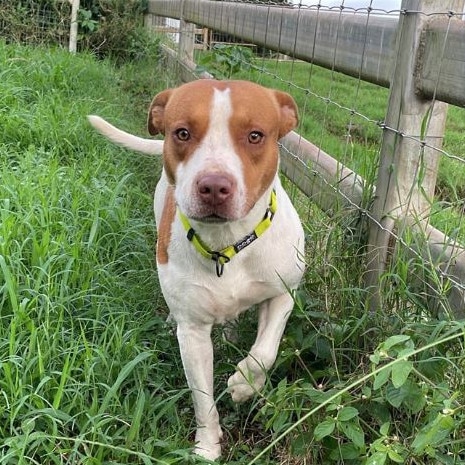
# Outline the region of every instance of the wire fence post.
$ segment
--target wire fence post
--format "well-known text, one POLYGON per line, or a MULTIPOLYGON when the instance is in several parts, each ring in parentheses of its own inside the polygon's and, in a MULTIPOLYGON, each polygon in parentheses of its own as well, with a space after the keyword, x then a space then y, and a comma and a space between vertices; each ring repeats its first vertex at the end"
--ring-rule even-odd
POLYGON ((416 87, 416 67, 422 32, 430 18, 429 14, 448 10, 457 11, 459 2, 452 0, 403 0, 397 35, 395 61, 390 88, 390 94, 383 135, 376 189, 376 194, 372 209, 368 245, 368 266, 366 282, 370 295, 370 309, 375 310, 380 309, 380 279, 388 267, 395 246, 401 220, 408 214, 421 223, 427 224, 435 188, 440 153, 434 148, 441 148, 443 138, 447 111, 447 104, 438 101, 425 99, 418 95, 416 87))

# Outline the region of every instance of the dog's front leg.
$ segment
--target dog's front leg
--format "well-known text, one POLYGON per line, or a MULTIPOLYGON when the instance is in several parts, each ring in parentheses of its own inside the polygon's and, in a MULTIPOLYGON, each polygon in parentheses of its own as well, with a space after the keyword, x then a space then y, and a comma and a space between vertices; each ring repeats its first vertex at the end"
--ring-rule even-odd
POLYGON ((214 402, 213 391, 213 349, 211 339, 211 325, 180 323, 177 328, 177 333, 183 365, 188 384, 192 394, 197 425, 195 453, 205 458, 213 460, 219 457, 221 453, 220 441, 222 436, 222 432, 219 423, 219 416, 214 402))
POLYGON ((261 303, 259 309, 259 317, 257 335, 255 342, 246 358, 239 362, 236 373, 229 378, 228 385, 233 401, 238 402, 242 402, 246 400, 263 387, 266 379, 266 373, 271 367, 275 361, 277 354, 281 338, 284 331, 287 320, 292 310, 294 303, 292 296, 287 293, 261 303))

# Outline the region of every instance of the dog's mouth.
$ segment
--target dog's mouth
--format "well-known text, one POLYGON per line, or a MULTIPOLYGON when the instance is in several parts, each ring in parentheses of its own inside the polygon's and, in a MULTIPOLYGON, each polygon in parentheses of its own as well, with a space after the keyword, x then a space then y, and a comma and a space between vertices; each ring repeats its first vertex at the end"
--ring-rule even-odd
POLYGON ((223 223, 230 221, 228 218, 216 214, 207 215, 207 216, 191 218, 198 222, 210 224, 214 224, 223 223))

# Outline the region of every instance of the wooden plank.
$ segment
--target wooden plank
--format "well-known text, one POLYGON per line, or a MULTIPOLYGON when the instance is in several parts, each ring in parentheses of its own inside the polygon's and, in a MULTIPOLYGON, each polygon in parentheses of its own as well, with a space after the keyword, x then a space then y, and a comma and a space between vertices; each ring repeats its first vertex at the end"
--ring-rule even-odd
POLYGON ((152 28, 153 31, 157 33, 168 34, 178 34, 179 32, 179 28, 170 26, 156 26, 152 28))
POLYGON ((69 51, 72 53, 76 53, 77 48, 78 26, 78 15, 80 4, 80 0, 70 0, 72 6, 71 17, 70 35, 69 44, 69 51))
MULTIPOLYGON (((424 97, 431 99, 434 95, 436 99, 460 106, 465 105, 465 22, 455 18, 448 18, 443 16, 429 21, 423 33, 417 64, 417 91, 424 97)), ((459 4, 454 11, 459 11, 459 4)))
POLYGON ((333 158, 318 147, 295 132, 291 132, 281 139, 281 170, 292 182, 324 211, 329 214, 333 214, 343 208, 351 208, 358 207, 363 203, 365 180, 333 158))
MULTIPOLYGON (((375 16, 344 14, 309 9, 229 2, 213 2, 209 0, 149 0, 149 12, 161 16, 176 18, 182 17, 188 21, 213 29, 234 35, 248 42, 264 46, 270 49, 386 87, 390 86, 395 58, 394 47, 398 19, 390 16, 375 16)), ((422 95, 430 99, 434 93, 439 100, 457 105, 465 105, 465 21, 450 20, 444 14, 441 19, 434 15, 432 20, 425 22, 421 51, 416 69, 415 90, 422 95)), ((463 0, 450 0, 446 3, 440 3, 437 12, 453 11, 462 12, 463 0)))
POLYGON ((342 15, 332 12, 318 12, 309 9, 229 2, 215 2, 208 0, 149 0, 149 12, 157 15, 178 18, 182 17, 187 21, 236 36, 248 42, 264 46, 273 50, 354 76, 384 86, 389 86, 393 58, 393 47, 397 22, 396 18, 387 18, 372 16, 368 19, 362 15, 342 15))
POLYGON ((185 61, 194 62, 194 51, 195 25, 183 19, 180 21, 179 36, 179 44, 178 55, 181 62, 185 61))
MULTIPOLYGON (((337 14, 304 9, 282 8, 274 6, 254 5, 196 0, 149 0, 149 12, 162 16, 178 18, 182 16, 193 22, 247 39, 253 42, 295 57, 354 76, 388 87, 390 83, 394 47, 393 43, 398 21, 391 17, 372 17, 337 14)), ((430 98, 434 95, 439 100, 457 105, 465 105, 465 22, 459 20, 460 15, 451 20, 445 16, 433 17, 426 24, 421 41, 416 69, 416 91, 423 96, 430 98)), ((451 11, 462 11, 462 0, 450 1, 451 11)), ((442 3, 438 11, 448 11, 442 3)))
POLYGON ((212 49, 215 45, 235 46, 245 47, 253 49, 257 47, 257 45, 252 43, 247 43, 239 42, 241 43, 233 42, 216 41, 212 41, 211 40, 210 45, 212 49))

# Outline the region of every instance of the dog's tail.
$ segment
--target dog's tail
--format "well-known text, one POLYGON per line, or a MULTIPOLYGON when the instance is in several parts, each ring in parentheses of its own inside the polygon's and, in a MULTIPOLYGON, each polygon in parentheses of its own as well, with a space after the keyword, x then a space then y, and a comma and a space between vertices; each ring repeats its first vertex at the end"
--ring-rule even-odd
POLYGON ((88 115, 88 119, 91 125, 99 132, 113 142, 128 149, 151 155, 158 155, 163 153, 163 141, 159 140, 147 139, 135 136, 119 129, 109 123, 100 117, 93 115, 88 115))

